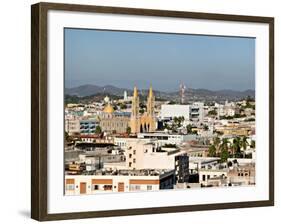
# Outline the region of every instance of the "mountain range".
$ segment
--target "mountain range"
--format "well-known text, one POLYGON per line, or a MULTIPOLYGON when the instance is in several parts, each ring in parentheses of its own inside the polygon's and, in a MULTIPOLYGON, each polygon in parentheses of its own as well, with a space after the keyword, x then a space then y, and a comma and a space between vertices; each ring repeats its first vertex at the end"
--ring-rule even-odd
MULTIPOLYGON (((249 96, 255 99, 255 91, 250 89, 245 91, 229 90, 216 90, 216 91, 205 89, 194 89, 188 88, 185 93, 186 97, 191 98, 197 99, 204 98, 213 99, 230 100, 242 98, 249 96)), ((69 88, 65 88, 65 95, 76 96, 82 97, 95 95, 98 94, 106 94, 119 96, 123 96, 125 90, 127 92, 128 96, 132 95, 133 89, 120 88, 112 85, 108 85, 102 86, 87 84, 89 85, 82 85, 77 87, 69 88)), ((172 92, 166 91, 168 92, 162 91, 154 90, 154 94, 158 97, 162 98, 171 99, 179 96, 179 91, 172 92)), ((147 95, 148 90, 146 89, 139 90, 139 94, 144 96, 147 95)))

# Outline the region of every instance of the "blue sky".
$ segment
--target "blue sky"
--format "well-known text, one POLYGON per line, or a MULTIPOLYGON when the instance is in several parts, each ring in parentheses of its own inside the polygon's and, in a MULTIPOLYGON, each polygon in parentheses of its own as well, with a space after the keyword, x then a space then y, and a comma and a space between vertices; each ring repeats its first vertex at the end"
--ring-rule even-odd
POLYGON ((148 88, 151 83, 154 89, 165 91, 173 91, 178 90, 181 81, 189 88, 203 88, 213 90, 218 90, 227 89, 238 90, 255 89, 255 39, 251 38, 228 37, 189 35, 167 34, 135 32, 109 31, 80 29, 73 29, 65 28, 65 83, 66 87, 73 87, 85 84, 106 85, 113 85, 120 87, 132 89, 135 84, 140 88, 148 88))

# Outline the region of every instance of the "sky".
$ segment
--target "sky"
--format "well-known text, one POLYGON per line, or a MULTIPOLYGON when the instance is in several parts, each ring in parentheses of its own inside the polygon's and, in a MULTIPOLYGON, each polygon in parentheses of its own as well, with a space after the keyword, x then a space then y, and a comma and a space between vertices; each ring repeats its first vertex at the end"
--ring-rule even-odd
POLYGON ((65 28, 65 87, 74 87, 86 84, 92 84, 101 86, 108 85, 113 85, 117 87, 132 89, 134 85, 141 89, 147 89, 151 84, 154 89, 165 91, 175 91, 179 89, 180 83, 184 83, 186 87, 195 89, 202 88, 212 90, 222 90, 227 89, 243 91, 249 89, 255 89, 255 39, 251 38, 210 36, 198 35, 151 33, 101 30, 83 29, 77 29, 65 28))

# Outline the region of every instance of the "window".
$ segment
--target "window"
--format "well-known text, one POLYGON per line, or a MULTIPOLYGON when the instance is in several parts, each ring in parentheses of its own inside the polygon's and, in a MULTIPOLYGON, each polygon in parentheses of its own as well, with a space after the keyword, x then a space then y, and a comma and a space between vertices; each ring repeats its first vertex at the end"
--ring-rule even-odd
POLYGON ((136 191, 141 190, 141 189, 140 185, 137 185, 134 184, 130 185, 130 191, 136 191))
POLYGON ((66 190, 75 190, 75 185, 73 184, 66 184, 66 190))
POLYGON ((203 181, 205 181, 205 177, 206 178, 204 174, 202 177, 203 181))
POLYGON ((129 158, 132 158, 132 154, 129 154, 129 158))
POLYGON ((129 167, 133 166, 132 165, 132 162, 129 162, 129 167))
POLYGON ((134 163, 136 163, 136 159, 134 157, 133 162, 134 163))
POLYGON ((147 185, 147 190, 152 190, 152 185, 147 185))
POLYGON ((133 154, 135 155, 136 154, 136 150, 133 150, 133 154))
POLYGON ((207 175, 207 179, 210 179, 210 175, 207 175))
POLYGON ((92 185, 92 190, 99 190, 99 185, 92 185))
POLYGON ((105 191, 110 190, 112 190, 112 185, 104 185, 103 187, 105 191))

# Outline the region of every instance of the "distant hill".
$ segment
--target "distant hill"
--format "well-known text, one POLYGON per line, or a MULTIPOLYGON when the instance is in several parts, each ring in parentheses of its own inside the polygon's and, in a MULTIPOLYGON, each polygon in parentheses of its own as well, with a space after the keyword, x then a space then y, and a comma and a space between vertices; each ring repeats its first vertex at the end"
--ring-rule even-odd
POLYGON ((128 90, 123 88, 119 88, 111 85, 102 86, 92 85, 82 85, 77 87, 71 88, 66 88, 65 90, 65 94, 68 95, 74 95, 82 97, 89 96, 101 93, 106 93, 114 95, 121 95, 123 94, 125 90, 130 91, 128 90))
MULTIPOLYGON (((255 91, 253 90, 240 91, 232 90, 222 90, 214 91, 206 89, 187 89, 186 94, 186 98, 190 100, 199 100, 203 99, 212 100, 217 100, 221 101, 226 100, 235 100, 249 96, 255 98, 255 91)), ((106 94, 110 95, 123 96, 125 90, 127 91, 128 95, 132 95, 132 89, 121 88, 111 85, 102 86, 92 85, 82 85, 77 87, 71 88, 65 88, 65 95, 83 97, 91 96, 99 94, 106 95, 106 94)), ((164 98, 169 100, 173 99, 177 99, 179 96, 179 92, 167 92, 154 90, 156 97, 164 98)), ((140 95, 146 96, 148 89, 139 90, 140 95)))

